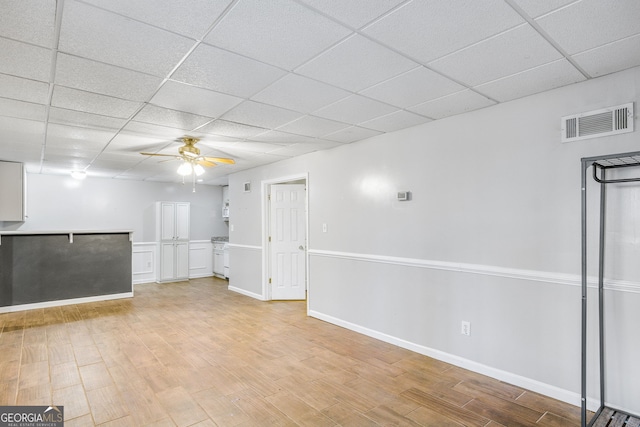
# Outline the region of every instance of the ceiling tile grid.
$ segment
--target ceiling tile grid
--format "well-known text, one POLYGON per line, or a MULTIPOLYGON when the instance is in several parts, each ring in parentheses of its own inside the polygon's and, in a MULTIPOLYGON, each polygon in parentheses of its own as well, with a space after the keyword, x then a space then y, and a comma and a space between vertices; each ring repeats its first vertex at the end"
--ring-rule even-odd
POLYGON ((205 42, 287 70, 292 70, 351 33, 350 30, 319 14, 291 0, 272 0, 268 1, 241 1, 236 3, 233 8, 205 38, 205 42))
POLYGON ((3 0, 0 16, 0 160, 24 161, 31 173, 68 173, 70 167, 87 169, 89 175, 115 178, 166 181, 180 180, 175 171, 178 162, 142 156, 140 152, 176 155, 185 134, 200 138, 201 153, 237 159, 236 165, 220 165, 206 170, 204 183, 224 183, 228 173, 426 123, 640 65, 640 3, 636 0, 458 0, 450 3, 437 0, 163 0, 152 1, 104 0, 3 0))

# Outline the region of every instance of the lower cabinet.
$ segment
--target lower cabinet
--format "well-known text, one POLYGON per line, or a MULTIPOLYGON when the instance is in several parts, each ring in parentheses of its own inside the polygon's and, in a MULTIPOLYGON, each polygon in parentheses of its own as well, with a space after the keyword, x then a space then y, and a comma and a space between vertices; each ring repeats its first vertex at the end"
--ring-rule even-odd
POLYGON ((216 250, 214 248, 214 254, 213 271, 214 275, 221 277, 224 277, 224 255, 222 251, 216 250))
POLYGON ((159 259, 160 261, 158 282, 168 282, 173 281, 188 280, 189 276, 189 242, 173 242, 161 242, 160 247, 160 254, 159 259))

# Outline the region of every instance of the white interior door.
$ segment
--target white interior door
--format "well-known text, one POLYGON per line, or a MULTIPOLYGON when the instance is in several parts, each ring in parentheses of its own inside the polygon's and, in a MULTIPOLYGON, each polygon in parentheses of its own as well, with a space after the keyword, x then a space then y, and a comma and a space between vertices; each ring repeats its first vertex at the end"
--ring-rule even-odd
POLYGON ((306 205, 306 192, 304 184, 278 184, 271 185, 270 198, 270 269, 271 298, 278 300, 295 300, 306 299, 306 205))

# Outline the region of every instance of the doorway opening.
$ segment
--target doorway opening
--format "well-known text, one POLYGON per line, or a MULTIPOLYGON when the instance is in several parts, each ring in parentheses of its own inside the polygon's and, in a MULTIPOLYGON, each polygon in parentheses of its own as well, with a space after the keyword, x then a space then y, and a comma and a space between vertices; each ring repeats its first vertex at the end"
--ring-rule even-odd
POLYGON ((262 211, 263 225, 263 287, 263 296, 265 300, 307 300, 308 306, 308 196, 307 198, 308 174, 304 174, 287 176, 262 182, 263 207, 262 211))

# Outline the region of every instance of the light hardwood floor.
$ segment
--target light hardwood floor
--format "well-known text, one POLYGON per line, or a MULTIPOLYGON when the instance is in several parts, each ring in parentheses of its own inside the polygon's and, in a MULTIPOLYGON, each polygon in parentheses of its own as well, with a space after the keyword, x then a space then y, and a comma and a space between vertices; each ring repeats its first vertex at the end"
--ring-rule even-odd
POLYGON ((0 405, 64 405, 66 426, 273 426, 376 426, 380 425, 433 426, 578 426, 580 409, 306 316, 304 302, 262 302, 227 290, 227 282, 212 277, 178 283, 137 285, 134 298, 130 299, 0 314, 0 405))

